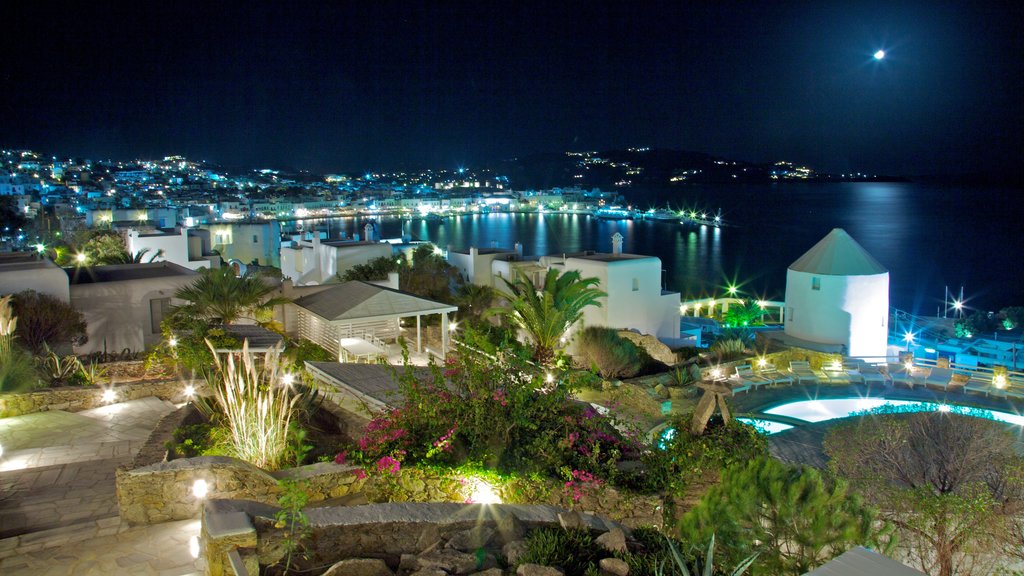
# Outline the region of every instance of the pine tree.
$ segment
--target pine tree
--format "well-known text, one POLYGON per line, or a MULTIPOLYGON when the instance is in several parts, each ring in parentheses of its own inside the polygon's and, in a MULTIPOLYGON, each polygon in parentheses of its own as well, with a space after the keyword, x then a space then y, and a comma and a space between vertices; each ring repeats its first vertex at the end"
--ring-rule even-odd
POLYGON ((678 525, 679 536, 683 541, 704 542, 716 534, 720 548, 718 552, 726 563, 735 564, 754 553, 758 554, 751 574, 804 574, 855 545, 874 546, 889 542, 889 527, 880 528, 876 525, 874 511, 862 505, 858 497, 847 493, 847 485, 841 481, 827 483, 816 469, 805 467, 793 467, 771 459, 763 458, 732 466, 724 471, 722 482, 708 491, 695 508, 683 516, 678 525))

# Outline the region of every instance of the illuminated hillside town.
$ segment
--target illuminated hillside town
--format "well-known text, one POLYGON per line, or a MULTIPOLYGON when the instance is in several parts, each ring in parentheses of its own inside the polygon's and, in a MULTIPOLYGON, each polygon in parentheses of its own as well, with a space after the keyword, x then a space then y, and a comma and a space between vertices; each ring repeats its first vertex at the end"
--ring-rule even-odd
POLYGON ((1024 243, 1022 216, 1024 8, 1008 2, 531 2, 141 2, 59 3, 38 0, 5 9, 0 104, 0 576, 1009 576, 1024 574, 1024 243))

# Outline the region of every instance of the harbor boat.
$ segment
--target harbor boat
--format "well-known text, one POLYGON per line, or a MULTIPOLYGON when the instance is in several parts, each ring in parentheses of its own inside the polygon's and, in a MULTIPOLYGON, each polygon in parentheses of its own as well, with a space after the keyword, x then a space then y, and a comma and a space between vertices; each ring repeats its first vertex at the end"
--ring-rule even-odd
POLYGON ((645 220, 669 222, 676 222, 682 219, 679 212, 666 208, 661 209, 652 209, 642 213, 642 218, 645 220))
POLYGON ((611 220, 633 219, 633 212, 620 206, 608 206, 597 209, 593 213, 594 216, 600 219, 611 220))

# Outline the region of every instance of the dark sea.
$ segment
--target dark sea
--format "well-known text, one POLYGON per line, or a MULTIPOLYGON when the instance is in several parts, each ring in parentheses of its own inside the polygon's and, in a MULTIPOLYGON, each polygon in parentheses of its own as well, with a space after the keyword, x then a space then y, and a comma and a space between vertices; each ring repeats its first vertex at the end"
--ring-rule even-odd
MULTIPOLYGON (((621 232, 626 252, 658 256, 663 262, 665 287, 681 292, 683 300, 724 293, 726 285, 735 284, 748 296, 780 301, 784 295, 786 268, 835 227, 843 228, 890 271, 890 305, 922 316, 941 312, 945 285, 958 294, 962 285, 967 307, 993 311, 1009 305, 1024 305, 1024 236, 1021 232, 1022 213, 1015 189, 910 183, 789 183, 775 185, 694 185, 669 195, 630 191, 634 208, 689 208, 721 214, 725 225, 719 228, 653 221, 601 220, 585 215, 547 214, 488 214, 434 220, 416 219, 405 222, 405 234, 446 247, 509 247, 521 241, 525 257, 587 250, 610 251, 612 234, 621 232)), ((350 218, 331 221, 331 237, 362 232, 363 220, 350 218)), ((380 237, 399 237, 403 232, 399 219, 378 221, 380 237)))

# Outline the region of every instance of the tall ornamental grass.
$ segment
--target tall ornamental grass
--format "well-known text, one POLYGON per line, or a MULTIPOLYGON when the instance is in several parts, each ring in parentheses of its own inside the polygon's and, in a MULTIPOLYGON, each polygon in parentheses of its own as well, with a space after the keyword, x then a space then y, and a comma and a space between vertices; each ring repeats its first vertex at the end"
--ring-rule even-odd
MULTIPOLYGON (((284 365, 280 357, 280 347, 276 347, 259 358, 260 354, 250 353, 246 340, 240 354, 230 353, 223 355, 214 352, 214 370, 207 378, 216 400, 222 411, 230 432, 229 452, 234 456, 268 470, 280 469, 284 465, 288 449, 288 430, 298 396, 283 381, 284 365)), ((208 343, 212 351, 214 345, 208 343)))
POLYGON ((38 377, 31 356, 14 344, 17 320, 11 305, 12 295, 0 297, 0 392, 12 392, 26 390, 38 385, 38 377))

